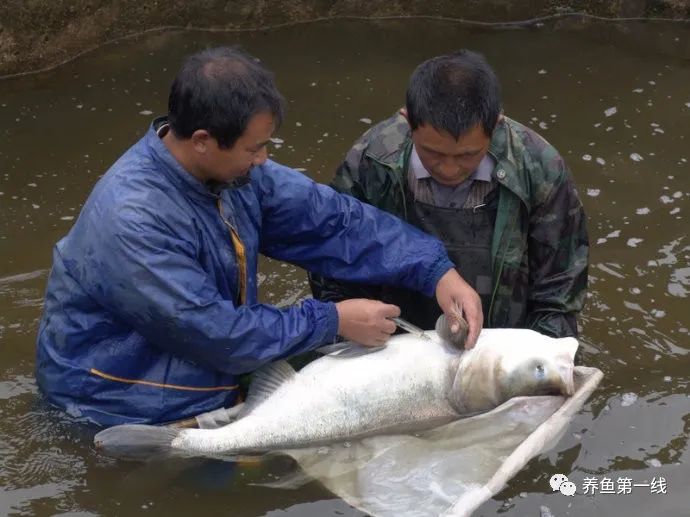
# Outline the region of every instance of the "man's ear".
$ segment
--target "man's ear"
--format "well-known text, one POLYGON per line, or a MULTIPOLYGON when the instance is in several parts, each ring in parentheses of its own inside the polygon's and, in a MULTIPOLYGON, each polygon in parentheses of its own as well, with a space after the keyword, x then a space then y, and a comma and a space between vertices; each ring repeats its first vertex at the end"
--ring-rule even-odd
POLYGON ((207 152, 207 148, 212 137, 206 130, 201 129, 195 131, 192 135, 190 139, 195 150, 197 152, 201 154, 205 154, 207 152))
POLYGON ((406 107, 401 107, 399 110, 399 114, 405 118, 407 122, 411 129, 411 127, 410 122, 408 114, 407 109, 406 107))

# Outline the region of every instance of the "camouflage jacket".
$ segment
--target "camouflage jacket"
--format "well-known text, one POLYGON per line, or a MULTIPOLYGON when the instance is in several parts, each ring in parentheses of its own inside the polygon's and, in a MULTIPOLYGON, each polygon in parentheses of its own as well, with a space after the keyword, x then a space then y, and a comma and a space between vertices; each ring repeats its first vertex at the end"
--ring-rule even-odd
MULTIPOLYGON (((557 150, 535 132, 504 116, 492 135, 489 151, 497 163, 492 174, 499 186, 498 208, 492 242, 492 294, 489 312, 485 316, 485 326, 530 328, 555 337, 577 336, 576 314, 582 309, 586 295, 589 248, 585 215, 571 175, 557 150)), ((397 115, 372 127, 354 145, 337 171, 332 186, 336 189, 407 220, 405 197, 408 193, 405 178, 412 146, 409 126, 403 116, 397 115)), ((344 286, 328 279, 311 279, 315 295, 333 300, 353 297, 344 286)))

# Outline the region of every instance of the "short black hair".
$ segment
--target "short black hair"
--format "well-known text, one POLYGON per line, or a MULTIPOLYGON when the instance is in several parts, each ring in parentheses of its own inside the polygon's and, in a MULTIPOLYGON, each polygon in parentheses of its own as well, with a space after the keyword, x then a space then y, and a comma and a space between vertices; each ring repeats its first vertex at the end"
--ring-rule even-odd
POLYGON ((273 74, 255 58, 235 47, 219 47, 201 51, 187 58, 173 82, 168 101, 168 120, 172 131, 179 138, 190 138, 196 130, 203 129, 216 139, 221 148, 230 148, 245 130, 251 117, 261 112, 268 111, 273 115, 277 127, 282 121, 284 109, 284 99, 275 86, 273 74))
POLYGON ((501 99, 500 84, 494 72, 481 54, 467 50, 461 50, 455 53, 432 58, 420 64, 411 75, 406 98, 406 105, 409 122, 412 129, 428 124, 438 130, 444 130, 456 138, 480 122, 487 137, 492 135, 501 109, 501 99))

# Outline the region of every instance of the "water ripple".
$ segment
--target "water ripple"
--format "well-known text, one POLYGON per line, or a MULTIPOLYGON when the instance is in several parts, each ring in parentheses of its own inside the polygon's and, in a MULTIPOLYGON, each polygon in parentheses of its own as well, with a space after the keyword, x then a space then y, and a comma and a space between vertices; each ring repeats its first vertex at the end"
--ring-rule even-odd
POLYGON ((11 284, 23 282, 34 279, 44 277, 48 274, 48 269, 40 269, 35 271, 13 275, 4 277, 0 277, 0 288, 11 284))
POLYGON ((33 486, 29 488, 9 489, 5 487, 0 488, 0 514, 5 515, 15 514, 19 511, 31 515, 36 514, 30 508, 32 502, 42 499, 55 499, 70 492, 75 483, 68 481, 63 481, 59 483, 50 483, 33 486))
POLYGON ((4 400, 28 393, 34 394, 38 391, 33 377, 23 375, 19 375, 7 381, 0 382, 0 400, 4 400))

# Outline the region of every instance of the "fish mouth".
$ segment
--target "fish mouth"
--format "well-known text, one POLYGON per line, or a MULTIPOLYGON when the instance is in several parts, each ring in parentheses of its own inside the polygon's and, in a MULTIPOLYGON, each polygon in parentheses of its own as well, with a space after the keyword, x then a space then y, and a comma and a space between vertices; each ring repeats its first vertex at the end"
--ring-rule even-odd
POLYGON ((561 355, 558 368, 562 389, 560 393, 567 396, 571 396, 575 393, 574 370, 574 366, 575 356, 580 343, 573 337, 565 337, 558 340, 564 349, 564 353, 561 355))
POLYGON ((571 363, 567 365, 563 365, 559 367, 559 371, 561 390, 561 395, 571 396, 575 393, 574 372, 574 367, 571 363))

